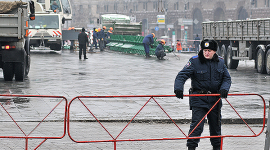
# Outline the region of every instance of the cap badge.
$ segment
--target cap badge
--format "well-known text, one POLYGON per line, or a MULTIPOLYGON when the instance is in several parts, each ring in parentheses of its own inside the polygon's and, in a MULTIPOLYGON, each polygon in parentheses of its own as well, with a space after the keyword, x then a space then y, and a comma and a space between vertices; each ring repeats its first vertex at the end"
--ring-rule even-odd
POLYGON ((207 41, 205 44, 205 47, 209 47, 209 43, 207 41))

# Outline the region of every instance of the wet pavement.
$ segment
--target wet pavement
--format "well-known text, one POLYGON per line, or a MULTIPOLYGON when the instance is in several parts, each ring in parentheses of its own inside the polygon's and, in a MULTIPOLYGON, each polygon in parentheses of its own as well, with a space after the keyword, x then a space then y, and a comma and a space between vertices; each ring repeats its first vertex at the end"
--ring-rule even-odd
MULTIPOLYGON (((0 77, 1 86, 0 94, 44 95, 61 96, 67 97, 67 103, 77 96, 142 95, 174 95, 173 90, 174 80, 177 74, 195 53, 171 53, 166 56, 167 60, 161 61, 155 58, 146 59, 142 56, 125 54, 107 50, 103 53, 98 50, 94 53, 87 53, 88 60, 78 60, 78 51, 72 52, 68 50, 64 50, 60 53, 31 53, 31 66, 29 74, 27 78, 24 82, 5 82, 1 72, 0 77)), ((54 98, 18 97, 1 97, 0 102, 18 123, 26 133, 31 133, 31 136, 56 136, 61 137, 63 133, 63 123, 65 102, 60 98, 54 98), (41 124, 32 134, 31 130, 45 117, 46 122, 41 124), (54 110, 50 115, 46 116, 53 108, 54 110)), ((175 137, 184 136, 171 122, 162 123, 162 120, 168 121, 168 117, 157 104, 158 103, 172 119, 176 120, 180 128, 184 130, 184 134, 188 132, 189 124, 181 123, 181 120, 188 120, 192 117, 188 105, 188 96, 181 100, 174 97, 158 97, 151 100, 134 119, 138 121, 147 120, 141 123, 135 122, 131 124, 118 138, 152 138, 175 137), (151 122, 150 120, 161 120, 158 122, 151 122)), ((147 101, 150 97, 139 97, 135 98, 81 98, 82 102, 88 107, 95 116, 104 123, 106 128, 111 132, 113 137, 117 136, 127 123, 140 109, 147 101)), ((270 85, 270 76, 256 73, 253 61, 240 61, 239 66, 237 70, 229 70, 232 77, 232 85, 229 93, 254 93, 262 95, 266 101, 267 107, 270 94, 267 89, 270 85)), ((104 131, 97 122, 93 122, 94 118, 77 98, 71 105, 70 110, 70 116, 71 122, 70 126, 71 136, 79 140, 112 139, 107 133, 103 134, 104 131)), ((255 119, 259 118, 259 122, 251 125, 257 133, 262 129, 261 119, 263 116, 263 104, 259 96, 233 96, 227 98, 230 102, 240 114, 244 118, 255 119)), ((46 141, 39 149, 113 149, 113 144, 109 142, 101 143, 74 143, 66 133, 63 139, 46 141)), ((132 142, 123 142, 117 143, 117 149, 185 149, 185 140, 170 141, 132 142)), ((224 149, 239 149, 243 150, 254 149, 263 149, 265 135, 263 132, 258 138, 225 138, 224 143, 224 149)), ((0 132, 0 136, 17 135, 23 136, 3 109, 0 109, 0 132)), ((253 135, 243 124, 224 124, 222 127, 222 134, 253 135)), ((23 149, 26 141, 17 139, 0 139, 1 143, 0 146, 6 149, 23 149)), ((223 119, 237 119, 239 118, 224 99, 223 104, 222 113, 223 119)), ((210 149, 209 139, 202 140, 198 149, 205 150, 210 149)), ((29 150, 38 145, 41 140, 31 139, 29 142, 29 150)), ((188 94, 188 90, 190 86, 190 79, 186 82, 184 94, 188 94)), ((207 127, 205 127, 204 135, 208 135, 207 127)))

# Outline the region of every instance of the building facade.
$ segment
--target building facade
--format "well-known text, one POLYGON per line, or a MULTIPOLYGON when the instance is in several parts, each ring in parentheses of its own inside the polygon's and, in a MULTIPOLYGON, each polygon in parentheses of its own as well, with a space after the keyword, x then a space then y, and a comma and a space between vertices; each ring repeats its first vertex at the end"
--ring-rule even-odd
POLYGON ((270 0, 100 0, 96 1, 82 0, 71 0, 73 12, 73 18, 69 26, 80 27, 84 27, 88 29, 101 26, 98 22, 98 20, 102 14, 122 14, 130 16, 134 22, 142 22, 143 28, 142 26, 143 35, 154 33, 159 37, 164 36, 171 38, 175 35, 176 39, 181 39, 192 40, 198 34, 200 38, 202 35, 202 28, 201 23, 205 21, 242 20, 258 18, 265 18, 269 17, 270 10, 270 0), (161 23, 158 19, 158 16, 164 17, 165 22, 161 23))

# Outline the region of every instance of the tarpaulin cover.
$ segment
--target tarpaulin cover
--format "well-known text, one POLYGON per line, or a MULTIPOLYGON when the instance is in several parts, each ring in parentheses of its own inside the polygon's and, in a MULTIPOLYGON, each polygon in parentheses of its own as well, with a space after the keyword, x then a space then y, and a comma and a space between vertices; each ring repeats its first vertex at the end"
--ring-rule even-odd
POLYGON ((26 2, 18 1, 10 2, 0 1, 0 14, 7 13, 13 10, 18 8, 18 7, 22 5, 26 5, 27 4, 26 2))

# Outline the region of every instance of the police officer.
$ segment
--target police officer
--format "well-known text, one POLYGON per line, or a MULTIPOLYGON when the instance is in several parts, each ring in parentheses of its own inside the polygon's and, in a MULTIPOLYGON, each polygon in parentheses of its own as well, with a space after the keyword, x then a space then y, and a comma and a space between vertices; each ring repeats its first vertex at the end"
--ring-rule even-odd
POLYGON ((164 58, 162 57, 166 56, 166 54, 164 48, 165 42, 166 44, 165 40, 162 39, 157 47, 155 51, 155 54, 159 60, 164 60, 164 58))
POLYGON ((150 34, 144 37, 143 42, 144 47, 146 55, 146 58, 150 58, 151 57, 149 53, 150 51, 149 45, 150 46, 152 47, 150 48, 154 47, 150 44, 153 44, 154 43, 154 39, 155 35, 153 32, 152 34, 150 34))
MULTIPOLYGON (((179 73, 176 77, 174 87, 174 92, 177 98, 183 99, 183 89, 185 82, 188 78, 191 78, 191 85, 190 94, 199 94, 220 93, 221 98, 227 98, 228 92, 230 88, 231 84, 231 78, 225 65, 223 58, 219 57, 216 53, 218 45, 216 41, 206 39, 201 42, 201 49, 198 55, 191 58, 189 61, 179 73)), ((192 124, 191 122, 189 133, 195 128, 200 121, 217 101, 219 97, 209 96, 201 96, 197 97, 189 97, 190 108, 192 111, 192 124)), ((216 136, 221 135, 221 116, 220 112, 221 108, 221 100, 212 110, 207 116, 209 123, 210 136, 216 136)), ((188 150, 195 150, 196 147, 198 147, 199 139, 188 139, 187 144, 188 150)), ((204 119, 197 128, 191 133, 190 137, 200 136, 203 131, 204 119)), ((221 138, 211 138, 210 140, 214 150, 219 150, 221 143, 221 138)))
POLYGON ((86 33, 85 32, 85 28, 82 28, 82 32, 78 34, 79 49, 79 59, 81 59, 82 51, 83 50, 84 59, 88 59, 86 56, 86 45, 88 42, 88 38, 86 33))

